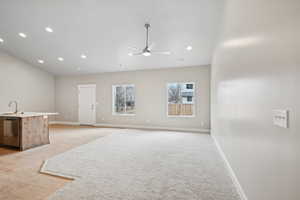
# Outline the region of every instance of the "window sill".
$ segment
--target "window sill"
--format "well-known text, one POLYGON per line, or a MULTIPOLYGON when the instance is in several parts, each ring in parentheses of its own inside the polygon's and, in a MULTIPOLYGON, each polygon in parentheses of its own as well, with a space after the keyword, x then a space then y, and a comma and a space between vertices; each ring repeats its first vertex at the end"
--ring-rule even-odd
POLYGON ((191 116, 187 115, 167 115, 168 118, 194 118, 197 116, 193 115, 189 115, 191 116))
POLYGON ((111 115, 116 116, 136 116, 136 114, 124 114, 114 113, 111 115))

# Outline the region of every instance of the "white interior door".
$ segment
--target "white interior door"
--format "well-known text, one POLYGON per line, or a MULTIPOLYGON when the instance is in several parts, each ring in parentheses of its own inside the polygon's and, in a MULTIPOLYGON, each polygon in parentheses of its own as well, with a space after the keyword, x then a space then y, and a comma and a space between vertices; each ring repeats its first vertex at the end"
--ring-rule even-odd
POLYGON ((87 125, 91 125, 96 123, 96 85, 80 85, 78 86, 79 104, 79 123, 82 124, 87 125))

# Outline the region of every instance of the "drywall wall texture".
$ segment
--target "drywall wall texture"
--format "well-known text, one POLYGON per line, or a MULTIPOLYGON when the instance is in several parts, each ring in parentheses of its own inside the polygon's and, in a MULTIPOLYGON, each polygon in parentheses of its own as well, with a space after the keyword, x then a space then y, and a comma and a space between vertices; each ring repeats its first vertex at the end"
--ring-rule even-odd
POLYGON ((150 126, 178 128, 201 129, 206 129, 210 127, 210 66, 199 66, 197 67, 191 67, 167 69, 120 72, 110 73, 104 73, 93 75, 69 76, 61 76, 56 77, 56 111, 61 114, 56 119, 60 121, 78 122, 78 90, 77 85, 82 84, 96 84, 96 101, 98 102, 97 111, 97 123, 119 125, 129 125, 150 126), (179 118, 177 117, 167 118, 167 92, 166 85, 170 82, 196 82, 196 116, 192 118, 179 118), (112 85, 117 85, 120 84, 135 84, 136 96, 136 116, 120 116, 112 115, 112 85))
POLYGON ((215 53, 212 68, 212 135, 216 138, 227 157, 233 169, 249 200, 280 200, 284 199, 295 200, 300 199, 300 192, 299 188, 300 182, 300 95, 299 91, 300 81, 300 11, 300 0, 249 0, 245 1, 235 0, 225 0, 225 12, 221 40, 215 53), (285 129, 277 127, 272 124, 273 109, 290 109, 290 129, 285 129))
POLYGON ((55 81, 54 76, 36 67, 31 66, 16 58, 0 51, 0 112, 14 111, 15 107, 8 108, 9 101, 13 100, 17 100, 19 104, 19 110, 22 111, 53 112, 55 107, 54 103, 55 87, 55 81))

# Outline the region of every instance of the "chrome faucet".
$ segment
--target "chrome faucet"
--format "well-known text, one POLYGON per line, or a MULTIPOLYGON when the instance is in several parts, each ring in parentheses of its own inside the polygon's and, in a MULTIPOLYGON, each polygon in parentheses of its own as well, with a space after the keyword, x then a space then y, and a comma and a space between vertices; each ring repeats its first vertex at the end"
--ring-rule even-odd
POLYGON ((8 105, 10 108, 12 104, 15 103, 15 112, 13 113, 18 113, 18 105, 17 101, 10 101, 8 105))

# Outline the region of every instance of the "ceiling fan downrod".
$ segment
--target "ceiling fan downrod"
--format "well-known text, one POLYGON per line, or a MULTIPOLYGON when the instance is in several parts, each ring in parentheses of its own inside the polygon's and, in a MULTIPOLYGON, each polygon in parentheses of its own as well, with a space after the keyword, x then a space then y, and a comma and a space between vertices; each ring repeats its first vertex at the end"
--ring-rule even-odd
POLYGON ((149 45, 149 31, 150 25, 151 24, 147 23, 145 25, 146 31, 147 29, 146 34, 146 49, 148 49, 149 45))

